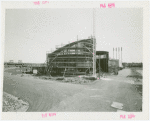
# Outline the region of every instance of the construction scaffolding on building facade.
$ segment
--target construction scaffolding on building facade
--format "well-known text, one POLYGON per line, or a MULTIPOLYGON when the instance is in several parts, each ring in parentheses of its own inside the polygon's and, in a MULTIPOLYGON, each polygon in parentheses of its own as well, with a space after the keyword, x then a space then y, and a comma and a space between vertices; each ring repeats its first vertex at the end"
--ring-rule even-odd
POLYGON ((68 76, 81 75, 94 75, 92 76, 96 77, 96 39, 93 37, 92 37, 88 39, 85 39, 73 42, 74 43, 70 43, 62 47, 58 48, 54 52, 50 53, 47 53, 46 58, 46 63, 47 65, 46 70, 47 74, 52 75, 68 76))

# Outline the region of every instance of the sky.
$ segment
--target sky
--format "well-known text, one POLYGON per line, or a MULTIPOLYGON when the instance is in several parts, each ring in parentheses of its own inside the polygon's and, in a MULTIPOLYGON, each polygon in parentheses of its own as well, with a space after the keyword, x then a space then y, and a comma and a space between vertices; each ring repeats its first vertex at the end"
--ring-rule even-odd
POLYGON ((30 63, 42 63, 46 62, 46 52, 50 50, 50 52, 55 50, 56 45, 67 44, 77 40, 77 35, 79 40, 81 39, 85 39, 92 35, 94 30, 96 40, 96 44, 97 42, 96 49, 98 51, 108 51, 110 58, 113 58, 113 48, 120 47, 123 49, 122 54, 122 62, 143 62, 143 10, 140 8, 128 8, 96 9, 94 10, 89 8, 79 9, 70 9, 63 8, 65 9, 7 9, 5 13, 5 40, 4 61, 7 62, 10 60, 14 60, 14 62, 18 62, 18 60, 22 60, 23 62, 30 63))

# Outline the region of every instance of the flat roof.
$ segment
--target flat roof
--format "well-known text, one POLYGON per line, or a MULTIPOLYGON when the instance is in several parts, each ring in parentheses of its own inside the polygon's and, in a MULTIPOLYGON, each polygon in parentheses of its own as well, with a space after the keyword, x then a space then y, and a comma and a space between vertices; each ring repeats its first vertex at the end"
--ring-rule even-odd
POLYGON ((96 51, 96 55, 101 55, 110 53, 107 51, 96 51))

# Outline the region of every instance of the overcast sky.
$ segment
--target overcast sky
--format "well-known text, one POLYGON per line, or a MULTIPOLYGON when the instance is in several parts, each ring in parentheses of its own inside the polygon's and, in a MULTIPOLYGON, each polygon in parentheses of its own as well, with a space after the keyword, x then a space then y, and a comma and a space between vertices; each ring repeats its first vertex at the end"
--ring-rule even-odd
MULTIPOLYGON (((93 33, 92 29, 93 13, 93 9, 8 9, 7 11, 6 9, 5 24, 5 61, 13 60, 17 62, 18 60, 22 60, 24 62, 38 63, 42 63, 46 61, 46 51, 51 51, 51 49, 55 50, 55 45, 60 45, 61 43, 66 44, 77 40, 77 34, 79 39, 85 39, 89 37, 93 33)), ((105 9, 96 9, 94 16, 94 27, 96 38, 97 45, 95 50, 109 51, 109 55, 112 59, 113 55, 113 47, 123 47, 123 53, 122 57, 124 62, 143 62, 143 35, 143 13, 142 9, 138 8, 118 8, 110 9, 105 9)))

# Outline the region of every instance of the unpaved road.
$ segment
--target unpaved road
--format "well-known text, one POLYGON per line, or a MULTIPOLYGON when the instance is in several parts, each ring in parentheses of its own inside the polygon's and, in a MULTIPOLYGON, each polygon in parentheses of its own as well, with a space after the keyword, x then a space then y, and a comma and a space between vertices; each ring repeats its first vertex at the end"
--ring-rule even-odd
POLYGON ((3 89, 6 92, 20 98, 25 100, 25 101, 29 102, 29 107, 28 112, 42 112, 46 111, 67 112, 90 112, 94 111, 99 112, 115 112, 118 110, 116 109, 111 107, 112 102, 117 102, 122 103, 124 104, 123 109, 125 111, 140 111, 140 109, 142 105, 142 99, 140 95, 139 95, 132 84, 128 83, 130 80, 125 77, 119 76, 113 76, 100 80, 98 80, 94 83, 90 85, 83 85, 75 84, 63 83, 54 81, 37 79, 31 78, 25 77, 27 78, 15 76, 5 74, 4 78, 3 89))

